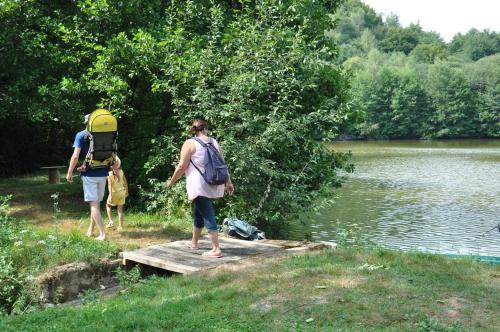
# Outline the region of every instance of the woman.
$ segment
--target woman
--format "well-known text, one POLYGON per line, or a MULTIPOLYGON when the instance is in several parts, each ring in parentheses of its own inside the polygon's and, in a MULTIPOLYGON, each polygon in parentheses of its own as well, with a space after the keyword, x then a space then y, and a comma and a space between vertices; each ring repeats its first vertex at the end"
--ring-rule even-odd
MULTIPOLYGON (((202 256, 218 258, 222 256, 218 240, 218 233, 212 201, 211 199, 223 197, 224 193, 224 185, 211 185, 206 182, 200 172, 204 172, 204 162, 205 148, 196 140, 192 138, 185 141, 182 147, 180 155, 180 160, 171 178, 168 179, 166 185, 169 190, 186 172, 186 186, 188 198, 192 203, 193 233, 191 242, 187 244, 188 248, 198 250, 198 243, 203 227, 207 229, 212 245, 212 250, 203 253, 202 256)), ((202 120, 198 119, 194 121, 190 130, 194 137, 206 143, 211 141, 218 150, 222 157, 222 152, 217 141, 215 139, 208 137, 208 132, 207 123, 202 120)), ((234 188, 229 176, 226 183, 227 191, 231 196, 234 192, 234 188)))

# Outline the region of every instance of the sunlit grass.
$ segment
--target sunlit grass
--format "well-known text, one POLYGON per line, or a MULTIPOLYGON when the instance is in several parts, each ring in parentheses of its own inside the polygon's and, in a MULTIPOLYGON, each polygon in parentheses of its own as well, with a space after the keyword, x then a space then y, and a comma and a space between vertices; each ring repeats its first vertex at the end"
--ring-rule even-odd
MULTIPOLYGON (((89 223, 89 209, 88 204, 84 203, 81 180, 76 176, 72 184, 68 183, 62 178, 60 184, 48 184, 48 177, 44 172, 31 175, 0 180, 0 195, 12 194, 11 207, 11 215, 23 219, 38 229, 46 231, 58 232, 66 234, 76 233, 85 234, 89 223)), ((107 229, 107 237, 108 241, 124 250, 190 237, 191 223, 189 219, 173 218, 163 215, 143 212, 131 207, 127 204, 125 208, 125 226, 123 232, 118 232, 114 229, 107 229)), ((101 211, 104 223, 107 224, 107 217, 103 202, 101 206, 101 211)), ((115 226, 117 223, 116 210, 114 212, 115 226)))
POLYGON ((55 308, 42 312, 5 319, 2 328, 7 331, 24 330, 22 331, 70 329, 85 331, 128 331, 137 330, 146 331, 167 330, 190 331, 387 331, 494 331, 500 329, 500 319, 496 313, 500 300, 498 296, 500 270, 499 266, 477 263, 467 260, 454 260, 432 255, 408 254, 378 249, 371 250, 358 248, 319 252, 288 258, 275 258, 267 261, 257 260, 242 271, 217 270, 190 276, 182 276, 166 279, 154 278, 123 294, 78 308, 55 308))

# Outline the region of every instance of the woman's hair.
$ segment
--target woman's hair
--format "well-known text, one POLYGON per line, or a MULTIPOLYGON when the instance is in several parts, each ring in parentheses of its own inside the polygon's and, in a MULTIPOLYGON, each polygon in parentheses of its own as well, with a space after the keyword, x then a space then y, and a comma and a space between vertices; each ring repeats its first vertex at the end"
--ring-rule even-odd
POLYGON ((198 134, 197 133, 202 131, 207 128, 207 122, 203 120, 199 119, 195 119, 190 129, 190 132, 194 135, 198 134))

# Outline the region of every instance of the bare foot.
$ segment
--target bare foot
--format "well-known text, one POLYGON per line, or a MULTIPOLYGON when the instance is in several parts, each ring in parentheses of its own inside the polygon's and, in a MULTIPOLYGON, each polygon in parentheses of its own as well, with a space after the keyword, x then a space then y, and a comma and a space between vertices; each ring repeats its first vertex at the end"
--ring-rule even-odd
POLYGON ((114 222, 111 220, 110 220, 106 227, 108 228, 112 228, 114 226, 114 222))
POLYGON ((118 226, 117 229, 118 232, 120 232, 124 229, 123 228, 122 226, 118 226))
POLYGON ((87 238, 88 237, 91 237, 93 232, 93 231, 94 230, 89 228, 86 233, 87 238))
POLYGON ((218 258, 222 257, 222 252, 220 251, 215 251, 211 250, 203 253, 202 256, 207 257, 214 258, 218 258))
POLYGON ((186 244, 187 248, 193 250, 197 250, 199 249, 197 245, 198 244, 194 244, 191 242, 186 242, 186 244))
POLYGON ((96 240, 101 241, 105 240, 106 235, 104 234, 100 235, 96 238, 96 240))

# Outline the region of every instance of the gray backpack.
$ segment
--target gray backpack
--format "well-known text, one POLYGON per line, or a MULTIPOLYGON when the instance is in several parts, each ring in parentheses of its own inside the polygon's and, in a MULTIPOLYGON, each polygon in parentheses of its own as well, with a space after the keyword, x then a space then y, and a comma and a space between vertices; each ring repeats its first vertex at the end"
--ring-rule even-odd
POLYGON ((222 225, 219 230, 230 236, 235 237, 242 239, 249 240, 260 240, 265 239, 265 234, 254 226, 250 225, 248 222, 234 218, 225 218, 222 225))
POLYGON ((208 143, 203 142, 200 138, 192 137, 205 148, 204 165, 205 170, 204 174, 192 161, 190 161, 202 176, 207 183, 211 185, 220 185, 224 184, 228 181, 229 177, 228 168, 219 152, 215 146, 214 146, 211 137, 208 143))

